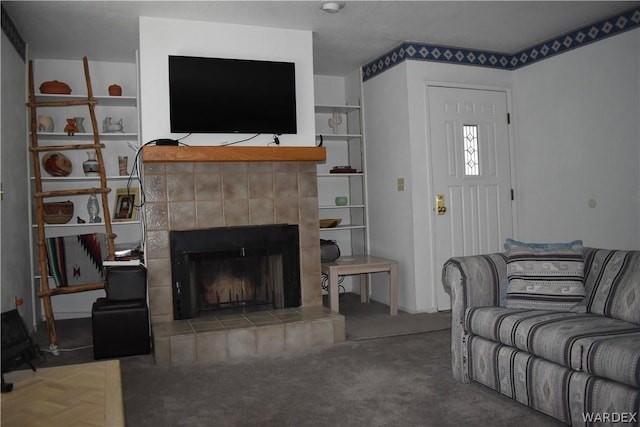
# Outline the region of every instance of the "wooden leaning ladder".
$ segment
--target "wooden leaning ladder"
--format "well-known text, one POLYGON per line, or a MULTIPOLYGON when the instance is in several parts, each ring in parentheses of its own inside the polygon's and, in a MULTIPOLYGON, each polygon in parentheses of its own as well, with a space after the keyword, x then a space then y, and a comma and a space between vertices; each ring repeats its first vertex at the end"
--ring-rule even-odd
POLYGON ((112 190, 108 188, 102 150, 105 146, 101 144, 95 112, 96 101, 93 94, 87 57, 83 58, 84 73, 87 89, 87 99, 52 101, 37 101, 34 90, 33 67, 32 61, 29 61, 28 72, 28 85, 29 101, 27 105, 30 109, 30 126, 31 144, 29 148, 32 156, 35 185, 34 197, 36 205, 37 235, 41 288, 37 295, 42 298, 47 324, 50 342, 50 350, 57 355, 57 337, 51 300, 52 296, 95 290, 104 288, 104 282, 86 284, 64 287, 49 288, 49 268, 46 249, 43 202, 45 198, 98 194, 101 194, 102 209, 107 240, 108 260, 114 261, 115 257, 114 240, 117 235, 113 234, 108 199, 108 193, 112 190), (42 180, 40 153, 64 150, 95 150, 97 160, 99 164, 100 187, 70 189, 47 191, 43 191, 42 180), (57 107, 80 106, 88 105, 93 135, 93 143, 38 146, 38 136, 37 107, 57 107))

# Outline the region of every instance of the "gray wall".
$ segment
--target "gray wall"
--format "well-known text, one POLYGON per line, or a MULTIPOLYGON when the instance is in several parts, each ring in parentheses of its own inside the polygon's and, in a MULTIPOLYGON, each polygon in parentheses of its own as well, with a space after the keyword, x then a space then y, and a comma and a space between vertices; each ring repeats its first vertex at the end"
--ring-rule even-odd
MULTIPOLYGON (((398 260, 399 307, 410 312, 416 311, 421 287, 413 284, 418 284, 416 254, 423 238, 415 221, 423 218, 417 217, 413 195, 420 193, 424 186, 415 179, 412 165, 416 160, 423 159, 422 172, 426 161, 416 150, 412 143, 412 127, 410 119, 410 87, 407 77, 407 68, 412 65, 405 62, 364 83, 364 106, 366 141, 367 198, 369 219, 370 254, 398 260), (397 181, 401 177, 405 183, 404 191, 397 191, 397 181)), ((372 275, 371 295, 373 299, 389 303, 388 284, 378 282, 388 279, 382 275, 372 275)))
POLYGON ((518 181, 519 237, 528 241, 567 241, 581 238, 587 246, 627 249, 640 249, 640 164, 640 70, 638 60, 640 56, 640 29, 635 29, 518 70, 514 74, 514 108, 516 136, 516 160, 515 171, 518 181))
POLYGON ((0 233, 1 239, 0 257, 1 267, 0 274, 1 308, 2 312, 13 309, 15 297, 22 298, 25 303, 18 309, 28 326, 34 324, 34 293, 31 289, 29 244, 29 234, 28 163, 30 159, 27 155, 27 144, 25 96, 26 81, 25 76, 25 64, 2 31, 1 42, 1 117, 0 174, 4 192, 0 215, 1 222, 0 233))
MULTIPOLYGON (((436 311, 436 287, 440 285, 441 265, 435 265, 435 249, 431 243, 433 232, 430 204, 433 199, 426 145, 428 133, 425 102, 425 86, 429 82, 502 88, 509 90, 513 123, 511 133, 513 187, 516 191, 514 227, 514 237, 531 241, 557 241, 581 239, 589 246, 640 249, 640 129, 638 124, 640 120, 640 29, 636 29, 513 71, 497 70, 479 67, 416 61, 406 61, 365 82, 364 93, 367 142, 368 200, 370 223, 371 253, 398 259, 400 264, 399 306, 407 311, 436 311), (395 192, 395 182, 398 177, 405 177, 405 193, 395 192)), ((386 287, 373 285, 373 298, 387 303, 386 287)))

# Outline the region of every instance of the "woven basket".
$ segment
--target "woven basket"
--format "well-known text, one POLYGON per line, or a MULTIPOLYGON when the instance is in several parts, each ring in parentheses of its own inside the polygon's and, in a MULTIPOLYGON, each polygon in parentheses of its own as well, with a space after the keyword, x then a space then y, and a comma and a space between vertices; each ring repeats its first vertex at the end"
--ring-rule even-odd
POLYGON ((74 204, 70 201, 63 202, 53 202, 43 203, 43 217, 44 221, 48 224, 63 224, 68 223, 73 216, 74 210, 74 204))

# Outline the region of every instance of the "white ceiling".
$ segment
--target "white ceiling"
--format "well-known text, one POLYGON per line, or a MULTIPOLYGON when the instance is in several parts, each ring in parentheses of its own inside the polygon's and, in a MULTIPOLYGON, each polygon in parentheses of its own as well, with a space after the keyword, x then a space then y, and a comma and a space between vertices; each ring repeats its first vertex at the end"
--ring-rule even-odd
POLYGON ((138 16, 145 16, 242 24, 313 31, 314 73, 326 75, 346 75, 404 41, 411 41, 512 54, 538 43, 638 6, 640 2, 604 1, 343 1, 344 7, 338 14, 329 14, 320 10, 321 1, 2 1, 3 5, 29 47, 31 58, 77 59, 83 56, 106 61, 131 61, 138 46, 138 16))

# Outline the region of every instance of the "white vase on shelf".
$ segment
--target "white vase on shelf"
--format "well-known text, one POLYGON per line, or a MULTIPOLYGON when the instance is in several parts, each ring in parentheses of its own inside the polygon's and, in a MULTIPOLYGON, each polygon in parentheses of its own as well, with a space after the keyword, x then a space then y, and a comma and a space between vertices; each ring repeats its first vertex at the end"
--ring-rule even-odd
POLYGON ((84 127, 84 117, 74 117, 76 121, 77 132, 80 133, 85 133, 86 131, 84 127))
POLYGON ((87 153, 88 159, 83 162, 83 169, 85 176, 92 177, 99 176, 100 168, 99 163, 96 158, 96 153, 93 151, 88 151, 87 153))

